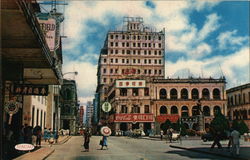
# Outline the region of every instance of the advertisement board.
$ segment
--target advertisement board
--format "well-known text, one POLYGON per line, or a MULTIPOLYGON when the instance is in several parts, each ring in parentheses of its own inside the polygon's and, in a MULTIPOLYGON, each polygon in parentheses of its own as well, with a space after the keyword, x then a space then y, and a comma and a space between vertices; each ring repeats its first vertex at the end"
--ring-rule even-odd
POLYGON ((115 114, 115 117, 114 122, 154 122, 154 118, 153 114, 115 114))
POLYGON ((160 115, 156 117, 156 121, 160 123, 164 123, 168 118, 172 123, 176 123, 178 121, 179 117, 179 115, 177 114, 163 114, 165 115, 160 115))
POLYGON ((116 80, 116 88, 145 88, 146 86, 146 81, 144 80, 116 80))

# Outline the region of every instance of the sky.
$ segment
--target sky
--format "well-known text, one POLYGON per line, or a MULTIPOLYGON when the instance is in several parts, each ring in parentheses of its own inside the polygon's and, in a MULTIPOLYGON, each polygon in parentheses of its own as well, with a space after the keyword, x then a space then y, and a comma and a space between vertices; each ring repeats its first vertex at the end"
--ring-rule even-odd
POLYGON ((146 25, 153 27, 159 32, 165 27, 165 64, 166 70, 165 77, 174 78, 200 77, 207 78, 211 77, 218 78, 225 76, 227 82, 226 87, 229 88, 250 82, 250 67, 249 63, 250 59, 249 36, 249 1, 204 1, 184 0, 174 1, 170 0, 162 1, 116 1, 68 1, 65 7, 65 18, 63 26, 64 35, 68 37, 63 39, 63 73, 77 71, 79 75, 75 76, 68 74, 64 78, 75 78, 78 89, 78 97, 82 105, 93 100, 97 84, 97 64, 101 48, 102 48, 108 31, 118 29, 121 27, 124 17, 128 16, 133 17, 142 17, 146 25))

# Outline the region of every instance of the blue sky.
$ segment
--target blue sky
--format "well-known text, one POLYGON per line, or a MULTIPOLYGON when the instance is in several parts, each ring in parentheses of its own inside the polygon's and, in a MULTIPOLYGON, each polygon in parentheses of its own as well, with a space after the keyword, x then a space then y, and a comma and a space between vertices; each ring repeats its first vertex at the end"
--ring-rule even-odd
POLYGON ((138 16, 143 17, 145 24, 155 27, 159 31, 165 28, 166 32, 166 62, 166 77, 176 77, 187 78, 187 76, 202 77, 210 77, 218 78, 223 75, 226 77, 228 88, 249 82, 249 18, 249 1, 202 1, 191 1, 92 1, 69 1, 65 11, 64 33, 68 38, 64 39, 63 44, 63 54, 64 58, 63 71, 66 72, 75 70, 79 73, 76 78, 79 90, 79 96, 82 103, 92 99, 94 95, 96 87, 96 79, 97 63, 100 51, 103 45, 107 31, 121 28, 123 16, 138 16))

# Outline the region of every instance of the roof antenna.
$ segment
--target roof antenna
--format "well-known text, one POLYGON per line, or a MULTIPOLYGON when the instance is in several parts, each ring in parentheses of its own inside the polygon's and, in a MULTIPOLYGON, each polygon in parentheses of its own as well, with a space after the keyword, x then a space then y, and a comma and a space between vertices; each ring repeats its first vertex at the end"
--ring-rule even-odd
POLYGON ((223 79, 224 78, 225 78, 224 74, 221 67, 220 62, 219 64, 220 71, 223 79))

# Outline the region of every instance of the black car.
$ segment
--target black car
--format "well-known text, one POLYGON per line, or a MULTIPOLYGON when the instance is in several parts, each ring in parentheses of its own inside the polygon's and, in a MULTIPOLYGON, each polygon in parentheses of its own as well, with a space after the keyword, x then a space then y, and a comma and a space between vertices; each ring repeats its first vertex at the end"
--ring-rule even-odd
MULTIPOLYGON (((201 138, 204 142, 209 141, 213 141, 214 140, 214 136, 210 133, 207 133, 203 135, 202 134, 201 138)), ((226 133, 225 132, 221 134, 221 140, 225 140, 229 138, 228 137, 226 133)))

